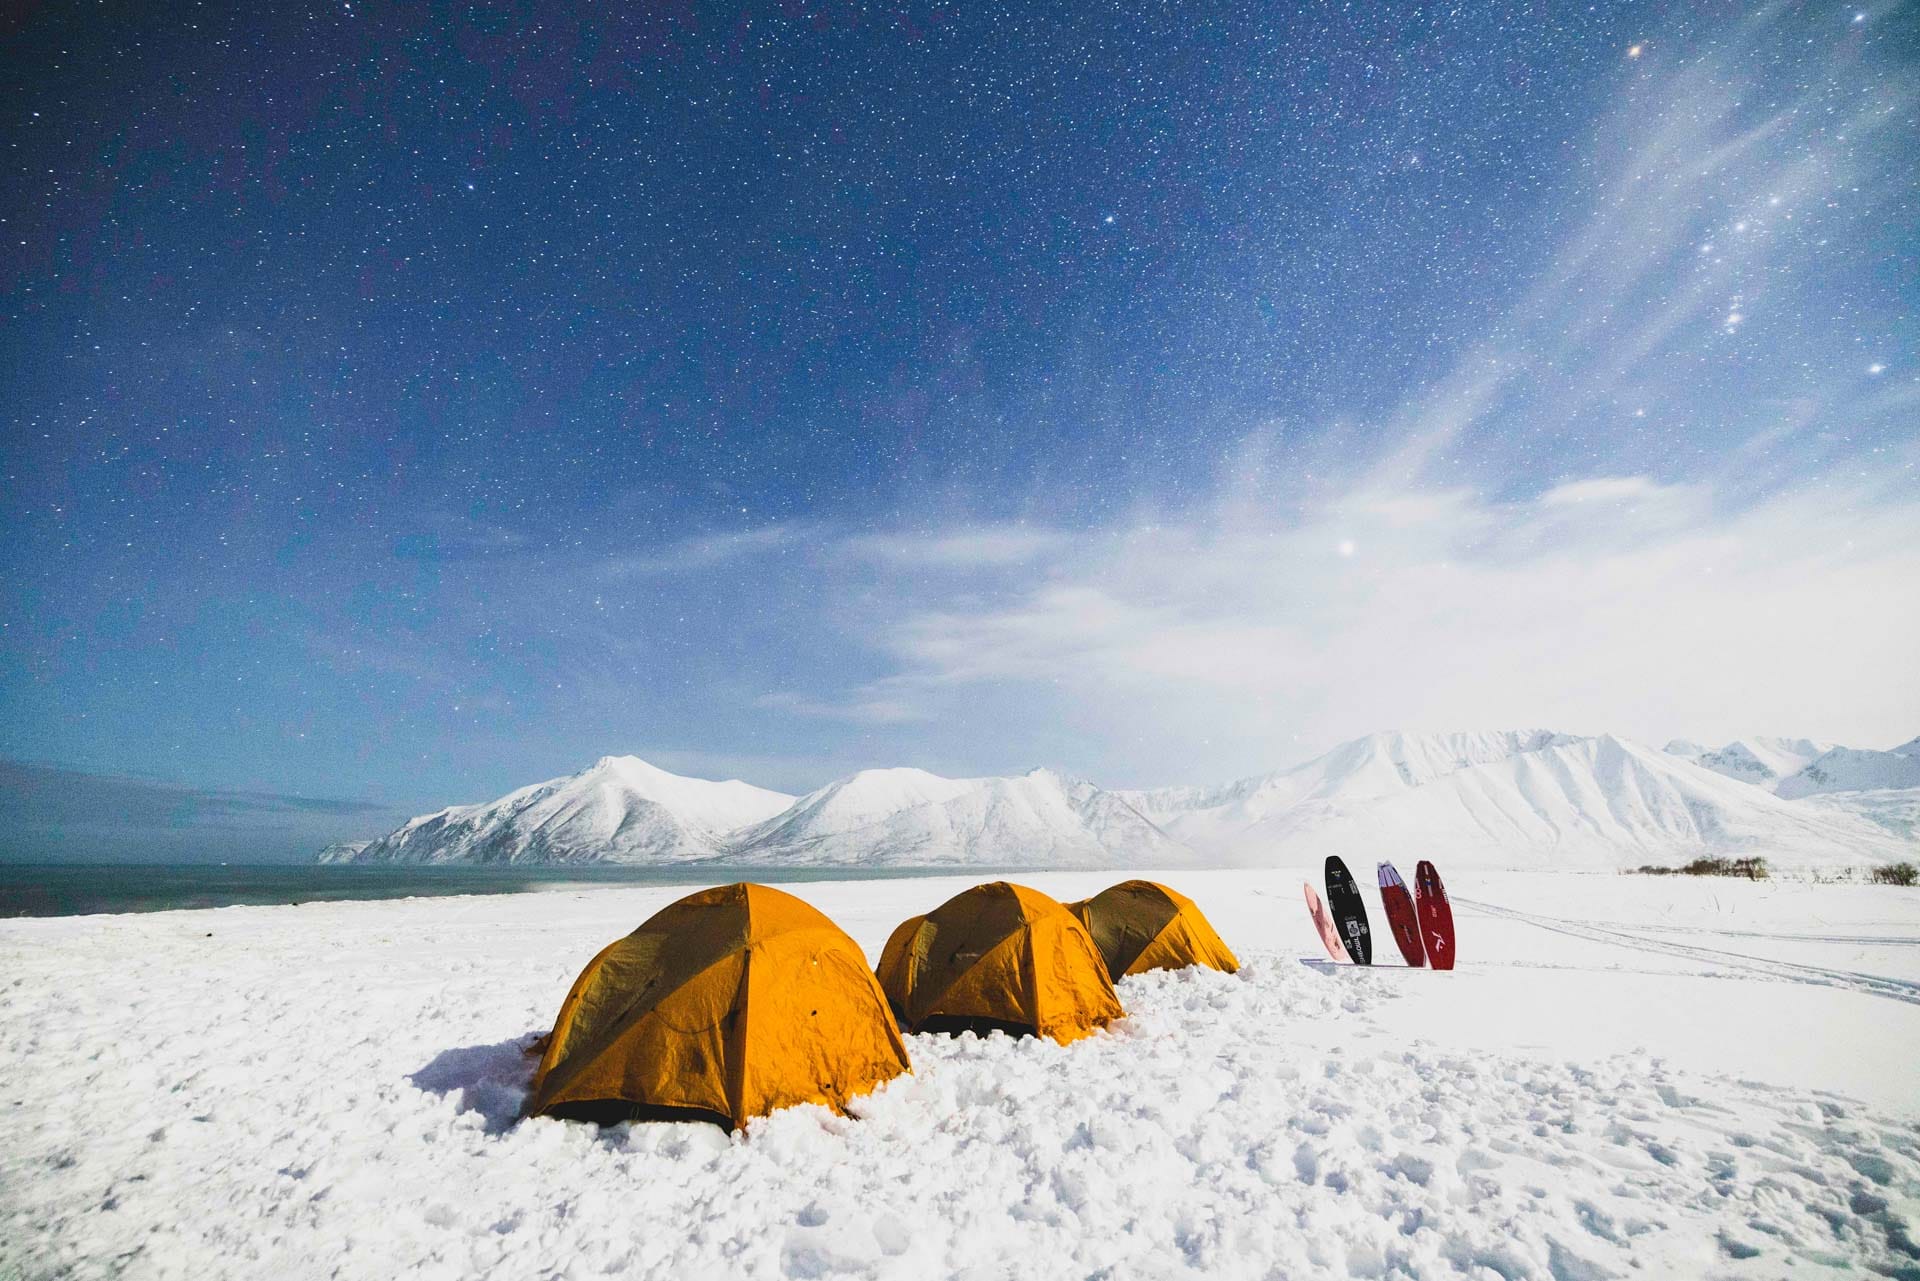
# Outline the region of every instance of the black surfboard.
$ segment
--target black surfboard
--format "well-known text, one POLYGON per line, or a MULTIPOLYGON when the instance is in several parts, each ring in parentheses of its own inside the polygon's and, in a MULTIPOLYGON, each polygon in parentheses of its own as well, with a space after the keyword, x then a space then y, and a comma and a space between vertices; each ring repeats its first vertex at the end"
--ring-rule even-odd
POLYGON ((1370 927, 1360 889, 1342 859, 1337 856, 1329 856, 1325 861, 1326 900, 1329 911, 1350 956, 1357 964, 1371 965, 1370 927))

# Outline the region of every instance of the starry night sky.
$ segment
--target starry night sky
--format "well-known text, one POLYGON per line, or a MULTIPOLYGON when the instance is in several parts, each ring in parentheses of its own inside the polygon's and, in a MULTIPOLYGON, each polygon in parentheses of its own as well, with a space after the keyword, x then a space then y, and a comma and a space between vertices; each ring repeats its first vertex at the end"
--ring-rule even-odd
MULTIPOLYGON (((1669 698, 1648 656, 1614 725, 1600 689, 1500 702, 1500 663, 1440 701, 1375 705, 1346 693, 1378 682, 1286 629, 1424 640, 1392 571, 1603 566, 1730 538, 1768 564, 1817 543, 1850 549, 1810 575, 1859 583, 1851 635, 1913 617, 1901 546, 1915 530, 1920 24, 1913 6, 942 5, 334 6, 31 6, 6 20, 4 470, 0 475, 0 755, 64 771, 418 808, 481 798, 627 750, 689 772, 802 788, 867 763, 998 773, 1045 761, 1122 784, 1271 769, 1333 739, 1414 720, 1602 718, 1623 732, 1888 734, 1920 696, 1820 688, 1750 710, 1669 698), (1384 490, 1448 506, 1448 528, 1397 542, 1384 490), (1569 535, 1567 497, 1627 504, 1569 535), (1328 563, 1268 581, 1263 560, 1303 566, 1302 538, 1328 563)), ((1660 598, 1528 599, 1581 635, 1664 629, 1695 570, 1678 568, 1660 598)), ((1754 657, 1771 671, 1834 643, 1823 634, 1754 657)), ((1837 658, 1897 687, 1885 649, 1837 658)))

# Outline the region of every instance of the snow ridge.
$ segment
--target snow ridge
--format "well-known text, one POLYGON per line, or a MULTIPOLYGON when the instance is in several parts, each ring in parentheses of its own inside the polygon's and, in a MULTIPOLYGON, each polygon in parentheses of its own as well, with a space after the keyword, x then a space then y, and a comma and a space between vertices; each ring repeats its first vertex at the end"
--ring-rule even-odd
POLYGON ((1675 862, 1709 854, 1769 853, 1783 862, 1847 862, 1899 855, 1907 848, 1889 826, 1832 807, 1812 810, 1675 754, 1609 735, 1581 738, 1541 730, 1462 735, 1375 735, 1343 745, 1299 767, 1218 790, 1179 789, 1127 794, 1170 834, 1220 862, 1312 859, 1332 853, 1364 860, 1387 851, 1481 865, 1631 866, 1646 862, 1675 862))
POLYGON ((607 756, 578 774, 522 788, 490 803, 452 807, 413 819, 394 832, 337 861, 436 863, 621 863, 685 861, 717 855, 727 833, 776 813, 791 803, 792 797, 734 780, 715 782, 673 775, 633 756, 607 756))
POLYGON ((1005 868, 1176 865, 1192 861, 1192 854, 1117 794, 1043 768, 1012 778, 947 779, 915 769, 864 770, 802 797, 789 810, 739 835, 727 851, 729 859, 755 865, 929 866, 947 864, 1005 868))
POLYGON ((1836 747, 1823 753, 1778 785, 1776 792, 1783 797, 1798 798, 1827 793, 1920 788, 1920 750, 1911 742, 1889 751, 1866 750, 1836 747))
POLYGON ((1683 740, 1674 740, 1665 747, 1666 751, 1721 774, 1773 790, 1784 779, 1798 772, 1835 745, 1809 739, 1757 736, 1730 742, 1716 750, 1683 740))

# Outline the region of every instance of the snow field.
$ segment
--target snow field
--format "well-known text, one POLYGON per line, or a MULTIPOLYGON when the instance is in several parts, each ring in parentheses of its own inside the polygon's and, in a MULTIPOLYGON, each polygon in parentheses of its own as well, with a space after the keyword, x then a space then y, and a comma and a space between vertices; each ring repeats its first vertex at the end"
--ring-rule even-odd
MULTIPOLYGON (((1295 1277, 1920 1276, 1920 1131, 1898 1083, 1912 1080, 1920 1004, 1900 997, 1920 942, 1920 897, 1869 887, 1709 886, 1613 877, 1503 876, 1454 885, 1466 969, 1449 976, 1302 962, 1319 953, 1291 871, 1176 875, 1247 962, 1241 974, 1159 973, 1122 980, 1125 1021, 1069 1048, 1034 1039, 909 1037, 916 1071, 860 1102, 853 1120, 802 1107, 755 1122, 743 1138, 701 1125, 593 1126, 516 1118, 533 1065, 523 1053, 592 951, 681 892, 651 887, 0 923, 0 1267, 27 1277, 679 1277, 1295 1277), (1722 1004, 1758 1011, 1789 995, 1807 1003, 1795 1035, 1840 1037, 1850 1058, 1887 1058, 1872 1105, 1821 1088, 1820 1066, 1733 1044, 1694 1046, 1695 1071, 1650 1053, 1722 1004), (1818 969, 1878 983, 1812 982, 1763 952, 1825 946, 1818 969), (1611 1002, 1645 1011, 1631 1024, 1557 1028, 1611 1002), (1817 1022, 1840 1002, 1874 1012, 1873 1023, 1817 1022), (1645 1009, 1671 986, 1675 1009, 1645 1009)), ((875 954, 889 927, 964 886, 947 878, 796 885, 875 954)), ((1056 897, 1080 897, 1113 875, 1028 877, 1056 897)))

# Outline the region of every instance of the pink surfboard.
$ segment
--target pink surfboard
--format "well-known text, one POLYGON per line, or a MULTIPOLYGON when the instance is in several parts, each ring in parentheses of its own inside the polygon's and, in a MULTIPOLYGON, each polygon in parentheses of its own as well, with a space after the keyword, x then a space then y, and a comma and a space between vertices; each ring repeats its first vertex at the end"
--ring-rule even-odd
POLYGON ((1312 885, 1302 883, 1308 908, 1322 942, 1331 958, 1337 962, 1348 962, 1350 959, 1341 940, 1336 926, 1325 904, 1312 885))

